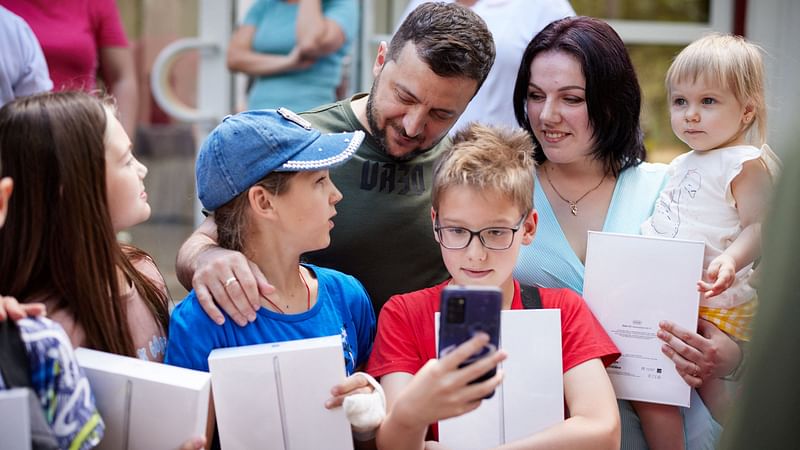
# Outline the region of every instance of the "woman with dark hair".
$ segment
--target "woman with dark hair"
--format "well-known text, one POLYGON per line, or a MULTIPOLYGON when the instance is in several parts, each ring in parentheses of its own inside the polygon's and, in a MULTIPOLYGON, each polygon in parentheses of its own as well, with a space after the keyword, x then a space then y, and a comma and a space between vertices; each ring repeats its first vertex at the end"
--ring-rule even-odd
MULTIPOLYGON (((530 133, 536 146, 534 156, 537 162, 534 202, 540 217, 537 237, 531 245, 522 248, 514 275, 521 283, 551 287, 568 287, 582 294, 588 230, 638 234, 640 225, 650 214, 664 181, 666 165, 643 162, 646 155, 640 123, 641 93, 634 69, 621 38, 603 21, 587 17, 570 17, 553 22, 542 30, 527 46, 517 76, 513 98, 515 115, 519 124, 530 133)), ((696 365, 709 377, 726 376, 740 360, 738 345, 710 323, 700 322, 700 334, 681 329, 666 321, 658 336, 665 341, 664 352, 675 361, 677 370, 695 388, 697 378, 687 372, 696 365)), ((685 438, 688 449, 712 448, 721 429, 693 390, 690 409, 684 410, 685 438)), ((640 422, 629 402, 620 401, 623 449, 647 448, 640 422)))

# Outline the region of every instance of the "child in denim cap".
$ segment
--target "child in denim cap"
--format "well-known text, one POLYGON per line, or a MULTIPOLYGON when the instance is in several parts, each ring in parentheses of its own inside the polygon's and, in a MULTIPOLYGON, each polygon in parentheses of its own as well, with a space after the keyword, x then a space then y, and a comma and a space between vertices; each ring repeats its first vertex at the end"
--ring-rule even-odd
MULTIPOLYGON (((299 262, 303 253, 328 247, 336 207, 342 196, 329 177, 328 169, 343 163, 353 156, 364 138, 364 132, 323 134, 316 130, 306 121, 287 109, 249 111, 227 117, 214 129, 200 148, 196 167, 197 191, 203 206, 213 214, 218 227, 219 244, 224 248, 242 252, 262 270, 275 288, 273 293, 262 297, 257 319, 241 328, 228 318, 219 326, 203 311, 193 290, 175 309, 171 315, 166 363, 208 372, 208 355, 213 349, 334 335, 341 336, 347 374, 358 381, 351 384, 352 390, 341 392, 327 406, 337 406, 348 393, 368 391, 366 377, 352 375, 366 362, 370 352, 375 328, 375 318, 369 297, 360 282, 350 276, 337 271, 299 262)), ((227 291, 241 290, 236 274, 229 273, 223 286, 227 291)))

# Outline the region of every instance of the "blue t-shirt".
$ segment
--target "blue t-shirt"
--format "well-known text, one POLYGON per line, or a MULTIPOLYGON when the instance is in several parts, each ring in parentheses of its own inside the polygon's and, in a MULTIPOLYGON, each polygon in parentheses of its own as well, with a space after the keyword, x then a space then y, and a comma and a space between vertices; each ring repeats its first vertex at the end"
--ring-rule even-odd
MULTIPOLYGON (((345 36, 345 43, 339 50, 319 58, 314 64, 305 69, 265 76, 257 77, 248 95, 248 109, 276 108, 283 106, 299 113, 317 106, 335 101, 335 90, 341 79, 343 58, 348 53, 351 43, 357 34, 358 24, 358 9, 355 0, 322 0, 321 4, 323 15, 338 24, 345 36)), ((299 4, 278 0, 257 0, 249 10, 243 22, 244 25, 251 25, 255 27, 252 45, 253 51, 269 54, 288 55, 296 44, 296 25, 299 4)))
POLYGON ((310 265, 303 265, 315 274, 318 281, 317 301, 311 309, 299 314, 282 314, 263 308, 258 309, 256 321, 240 327, 227 316, 224 325, 215 324, 202 309, 193 291, 175 308, 170 318, 169 337, 164 363, 198 370, 209 371, 207 357, 213 349, 286 341, 334 335, 341 335, 345 365, 348 375, 354 372, 355 368, 365 364, 370 354, 375 331, 375 318, 371 302, 363 286, 353 277, 334 270, 310 265))

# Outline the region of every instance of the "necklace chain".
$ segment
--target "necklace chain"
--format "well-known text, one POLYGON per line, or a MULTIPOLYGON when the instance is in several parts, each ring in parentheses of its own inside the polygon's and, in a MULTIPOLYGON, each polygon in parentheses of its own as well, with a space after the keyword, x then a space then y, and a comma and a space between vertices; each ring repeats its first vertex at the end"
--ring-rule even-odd
MULTIPOLYGON (((311 295, 309 286, 304 277, 302 271, 298 270, 299 276, 305 287, 307 292, 307 310, 310 310, 311 304, 310 306, 311 295)), ((280 313, 282 314, 286 314, 286 312, 266 296, 262 294, 262 297, 280 313)), ((287 310, 289 305, 286 305, 287 310)))
POLYGON ((569 204, 570 210, 573 216, 577 216, 578 212, 577 204, 592 192, 599 188, 602 184, 606 178, 606 174, 604 174, 599 183, 595 186, 587 191, 576 200, 572 201, 564 197, 557 189, 552 182, 549 173, 549 171, 545 168, 544 170, 546 178, 549 184, 552 189, 560 199, 569 204))

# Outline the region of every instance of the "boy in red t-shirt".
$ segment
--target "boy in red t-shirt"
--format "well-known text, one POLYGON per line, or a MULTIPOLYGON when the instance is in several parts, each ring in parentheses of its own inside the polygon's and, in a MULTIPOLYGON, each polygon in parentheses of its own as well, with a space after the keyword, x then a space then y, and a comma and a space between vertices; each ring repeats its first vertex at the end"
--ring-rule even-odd
MULTIPOLYGON (((482 398, 502 382, 503 375, 500 369, 493 378, 477 384, 468 383, 495 366, 507 356, 501 350, 459 370, 458 365, 489 341, 485 333, 474 337, 443 358, 435 359, 434 312, 438 311, 441 291, 448 283, 495 286, 503 291, 503 309, 522 309, 519 284, 511 277, 521 245, 529 245, 534 238, 538 217, 532 204, 534 162, 531 138, 524 132, 472 124, 456 135, 453 146, 442 154, 434 170, 431 218, 443 259, 452 279, 433 287, 392 297, 380 313, 377 335, 366 371, 379 379, 387 398, 387 415, 376 436, 378 448, 423 448, 427 436, 436 438, 435 433, 428 434, 429 426, 443 419, 463 414, 478 407, 482 398)), ((620 448, 620 422, 614 392, 604 367, 617 359, 619 352, 580 297, 569 289, 539 289, 543 308, 561 309, 564 394, 568 415, 565 421, 514 443, 530 448, 620 448)), ((427 449, 440 445, 428 442, 427 449)))

